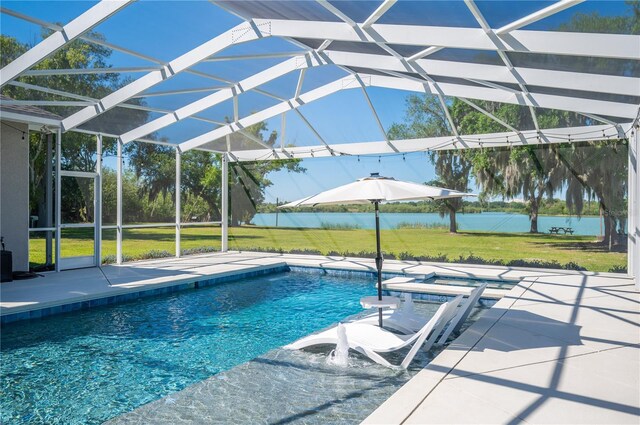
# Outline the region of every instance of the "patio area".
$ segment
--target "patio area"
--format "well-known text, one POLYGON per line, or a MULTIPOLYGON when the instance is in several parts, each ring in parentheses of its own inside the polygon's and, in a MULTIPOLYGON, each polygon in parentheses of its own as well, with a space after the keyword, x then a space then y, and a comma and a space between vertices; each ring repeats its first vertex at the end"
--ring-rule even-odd
MULTIPOLYGON (((640 364, 640 297, 631 279, 611 274, 545 270, 538 271, 450 264, 429 264, 388 260, 383 270, 387 273, 425 274, 434 273, 472 277, 523 279, 483 316, 395 394, 367 418, 365 423, 636 423, 640 410, 640 389, 637 384, 640 364)), ((173 259, 149 261, 47 274, 44 278, 2 284, 2 315, 51 306, 182 284, 206 278, 245 274, 285 266, 374 272, 376 264, 370 259, 230 252, 173 259)), ((182 414, 179 404, 166 404, 163 411, 144 406, 115 421, 125 423, 157 422, 160 417, 166 423, 182 414)), ((204 398, 193 401, 206 404, 206 392, 195 392, 204 398)), ((189 397, 199 397, 188 387, 189 397)), ((179 393, 170 397, 181 399, 179 393)))

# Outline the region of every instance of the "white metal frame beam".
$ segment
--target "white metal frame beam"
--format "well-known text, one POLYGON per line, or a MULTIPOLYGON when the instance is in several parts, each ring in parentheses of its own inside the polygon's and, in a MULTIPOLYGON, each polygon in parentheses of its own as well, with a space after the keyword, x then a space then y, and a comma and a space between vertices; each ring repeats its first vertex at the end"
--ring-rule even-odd
POLYGON ((332 152, 332 150, 328 143, 326 141, 320 134, 317 130, 310 122, 302 113, 298 108, 293 109, 299 117, 303 122, 316 137, 329 151, 330 152, 332 152))
POLYGON ((326 64, 317 56, 307 54, 292 58, 249 77, 239 82, 232 87, 223 89, 180 108, 123 134, 121 140, 126 143, 152 133, 230 99, 234 99, 234 121, 239 121, 237 99, 239 94, 248 91, 296 70, 322 65, 326 64))
POLYGON ((495 29, 496 34, 502 35, 526 26, 576 5, 584 1, 585 0, 561 0, 547 7, 528 15, 502 27, 496 30, 495 29))
MULTIPOLYGON (((510 60, 505 53, 504 49, 504 45, 490 26, 473 0, 464 0, 468 8, 474 16, 476 20, 496 47, 499 56, 511 75, 514 77, 522 93, 531 101, 531 96, 524 80, 512 64, 510 60)), ((535 108, 532 106, 528 106, 536 130, 540 130, 535 108)))
POLYGON ((363 22, 362 27, 365 28, 369 28, 379 20, 398 0, 384 0, 382 4, 363 22))
MULTIPOLYGON (((457 84, 439 83, 439 91, 433 89, 423 82, 400 78, 375 75, 358 74, 364 85, 419 92, 436 95, 440 94, 448 96, 470 98, 489 101, 547 108, 599 114, 611 115, 632 119, 637 115, 637 105, 616 103, 543 94, 533 94, 528 98, 520 94, 490 88, 466 86, 457 84)), ((261 121, 267 119, 342 90, 357 88, 361 87, 360 82, 354 77, 346 77, 305 93, 296 98, 286 101, 243 118, 236 122, 227 125, 180 143, 181 148, 185 151, 201 146, 261 121)), ((465 139, 467 137, 457 136, 465 139)))
POLYGON ((228 167, 229 159, 229 155, 225 153, 221 155, 221 206, 221 252, 228 252, 228 229, 229 225, 228 221, 229 217, 229 197, 228 199, 229 186, 228 182, 229 176, 229 171, 228 167))
POLYGON ((334 6, 327 0, 317 0, 318 5, 319 4, 340 19, 352 27, 354 27, 358 24, 354 21, 339 9, 334 6))
MULTIPOLYGON (((133 50, 99 39, 86 35, 81 35, 78 39, 116 51, 156 64, 160 68, 165 65, 165 62, 133 50)), ((61 32, 62 26, 41 20, 0 6, 0 12, 14 17, 40 26, 43 28, 61 32)), ((186 69, 183 72, 204 78, 232 85, 234 84, 226 79, 191 69, 186 69)), ((263 94, 273 97, 273 95, 265 91, 259 91, 263 94)), ((211 60, 211 57, 206 60, 211 60)))
MULTIPOLYGON (((568 89, 593 92, 640 96, 640 78, 621 76, 550 70, 518 67, 513 67, 527 84, 544 87, 568 89)), ((414 60, 416 65, 423 69, 431 76, 438 76, 451 77, 472 80, 486 80, 501 83, 517 84, 518 80, 513 76, 505 66, 427 59, 414 60)), ((381 55, 335 51, 328 49, 323 52, 322 56, 333 64, 352 67, 361 67, 378 70, 385 70, 401 72, 407 72, 407 67, 395 57, 381 55)))
POLYGON ((132 97, 132 99, 141 98, 146 98, 155 97, 176 95, 185 94, 190 94, 197 93, 210 92, 227 88, 227 86, 211 86, 207 87, 196 88, 186 89, 182 89, 161 91, 157 91, 149 93, 143 93, 132 97))
MULTIPOLYGON (((599 114, 630 119, 634 119, 637 109, 637 105, 571 97, 547 94, 531 93, 531 98, 527 98, 521 93, 486 87, 476 87, 450 83, 438 83, 444 95, 452 97, 463 97, 496 102, 563 110, 581 113, 599 114)), ((371 85, 419 92, 423 91, 421 83, 411 80, 378 75, 370 75, 371 85)))
POLYGON ((354 75, 358 82, 360 86, 365 100, 379 129, 385 141, 389 146, 394 151, 398 152, 391 141, 389 139, 385 129, 373 104, 370 98, 366 89, 366 85, 362 79, 358 74, 354 73, 354 75))
POLYGON ((66 118, 62 122, 63 129, 67 131, 72 129, 144 91, 208 58, 218 52, 232 45, 254 40, 269 35, 269 25, 262 23, 257 24, 243 23, 204 43, 164 65, 162 69, 151 72, 119 89, 100 100, 98 105, 87 107, 66 118))
MULTIPOLYGON (((50 94, 53 94, 80 100, 92 105, 97 104, 100 100, 63 91, 15 81, 8 83, 15 86, 50 94)), ((117 106, 122 108, 146 111, 165 114, 174 112, 164 109, 151 107, 142 105, 138 105, 125 102, 118 105, 117 106)), ((211 119, 195 115, 190 118, 216 125, 224 125, 224 122, 212 120, 211 119)), ((7 102, 21 102, 21 104, 30 105, 36 105, 38 101, 28 101, 30 100, 18 101, 12 100, 10 101, 3 101, 2 104, 10 104, 7 102)), ((56 122, 56 126, 60 126, 60 122, 56 122)), ((46 102, 60 102, 58 101, 43 101, 46 102)), ((62 106, 62 104, 54 104, 57 106, 62 106)), ((141 141, 147 141, 143 139, 137 139, 141 141)), ((144 94, 138 97, 145 97, 144 94)), ((108 136, 111 137, 120 137, 118 136, 108 136)))
MULTIPOLYGON (((466 135, 462 136, 467 146, 459 147, 457 137, 449 136, 401 140, 394 140, 395 145, 401 153, 406 153, 456 149, 474 149, 486 147, 507 147, 523 145, 533 145, 551 143, 567 143, 569 139, 573 142, 587 141, 597 139, 618 139, 617 129, 613 126, 607 125, 598 125, 596 126, 545 129, 540 130, 548 141, 541 141, 539 132, 535 130, 527 130, 520 133, 515 131, 498 133, 466 135)), ((296 158, 325 157, 332 155, 345 156, 385 155, 396 153, 384 141, 337 144, 330 145, 334 152, 330 152, 322 145, 290 147, 288 153, 296 158)), ((277 151, 265 150, 246 151, 233 152, 235 161, 249 161, 283 159, 284 155, 277 151)), ((631 122, 621 124, 626 132, 631 126, 631 122)))
POLYGON ((637 119, 632 128, 629 140, 628 159, 628 234, 627 238, 628 246, 627 269, 628 274, 635 279, 635 286, 636 290, 640 291, 640 162, 640 137, 638 133, 640 130, 637 119))
POLYGON ((514 132, 520 133, 519 129, 517 129, 512 126, 485 109, 465 98, 458 98, 463 102, 500 124, 506 128, 514 132))
POLYGON ((53 33, 19 57, 0 70, 0 87, 3 86, 71 41, 72 41, 99 24, 131 3, 131 0, 103 0, 65 25, 58 31, 53 33))
POLYGON ((126 73, 149 72, 160 70, 160 66, 142 66, 138 67, 122 67, 100 68, 81 68, 63 69, 59 68, 55 69, 43 69, 29 70, 22 73, 23 76, 41 76, 64 75, 102 74, 126 73))
POLYGON ((284 58, 297 56, 302 55, 306 52, 304 51, 292 51, 288 52, 269 53, 253 54, 234 55, 224 56, 216 56, 206 59, 201 62, 205 63, 222 62, 228 61, 247 60, 263 59, 284 58))
MULTIPOLYGON (((424 26, 415 26, 375 24, 370 27, 373 31, 366 32, 358 23, 356 28, 342 22, 306 21, 270 19, 254 19, 255 24, 271 24, 271 36, 362 42, 377 43, 376 34, 388 43, 421 46, 432 46, 484 50, 496 50, 495 45, 482 28, 474 28, 424 26)), ((637 60, 637 46, 640 41, 640 36, 623 34, 610 34, 576 33, 553 31, 514 30, 506 34, 497 35, 505 46, 505 51, 593 57, 628 59, 637 60)))
POLYGON ((295 98, 288 100, 245 117, 234 123, 230 123, 225 126, 206 133, 181 143, 180 145, 183 152, 206 144, 232 133, 243 129, 264 120, 281 114, 290 110, 296 109, 300 106, 324 97, 348 87, 351 88, 359 87, 357 80, 353 77, 346 77, 302 94, 295 98))

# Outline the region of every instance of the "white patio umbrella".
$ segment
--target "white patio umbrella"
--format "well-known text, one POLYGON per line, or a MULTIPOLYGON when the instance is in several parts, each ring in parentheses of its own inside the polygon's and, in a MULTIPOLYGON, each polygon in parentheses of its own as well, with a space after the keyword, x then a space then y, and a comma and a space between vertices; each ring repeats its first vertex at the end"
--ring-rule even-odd
MULTIPOLYGON (((377 280, 378 300, 382 300, 382 265, 383 261, 380 244, 379 202, 418 200, 432 200, 450 198, 454 198, 477 195, 443 188, 396 180, 389 177, 383 177, 376 173, 372 173, 369 177, 361 178, 354 182, 295 201, 283 205, 278 208, 285 208, 323 204, 327 205, 336 204, 362 204, 373 203, 375 211, 376 235, 377 252, 376 256, 377 280)), ((382 309, 379 308, 379 325, 382 326, 382 309)))

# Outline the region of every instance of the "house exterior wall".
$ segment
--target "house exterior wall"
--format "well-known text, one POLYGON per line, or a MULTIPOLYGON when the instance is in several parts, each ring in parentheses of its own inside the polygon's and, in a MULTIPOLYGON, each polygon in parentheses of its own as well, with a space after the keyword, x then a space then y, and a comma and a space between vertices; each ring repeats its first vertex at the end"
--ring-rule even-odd
POLYGON ((13 252, 13 270, 28 270, 29 266, 28 250, 29 238, 28 228, 29 224, 29 175, 28 160, 29 152, 27 140, 22 140, 23 131, 28 134, 28 124, 6 121, 7 125, 2 125, 0 131, 0 235, 4 237, 6 249, 13 252))

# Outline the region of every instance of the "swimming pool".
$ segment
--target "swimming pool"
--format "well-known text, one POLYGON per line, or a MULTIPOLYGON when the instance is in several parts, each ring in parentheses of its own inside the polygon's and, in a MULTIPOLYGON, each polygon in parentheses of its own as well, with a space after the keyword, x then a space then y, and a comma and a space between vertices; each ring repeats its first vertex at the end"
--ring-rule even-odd
MULTIPOLYGON (((375 293, 373 278, 365 277, 344 277, 317 274, 289 272, 279 273, 82 311, 4 326, 1 338, 0 392, 1 423, 100 423, 197 383, 204 385, 223 376, 229 387, 247 395, 250 387, 259 390, 258 380, 251 378, 274 359, 285 356, 276 348, 362 311, 358 298, 375 293)), ((409 378, 409 374, 383 370, 363 360, 358 366, 362 375, 386 376, 387 385, 382 392, 368 391, 364 408, 356 412, 362 419, 379 404, 409 378)), ((313 374, 329 366, 313 367, 325 358, 325 354, 304 353, 292 355, 284 364, 293 365, 288 370, 319 383, 313 374)), ((323 397, 335 397, 336 385, 351 386, 344 371, 333 370, 323 397)), ((243 421, 254 422, 263 413, 246 402, 242 407, 248 409, 243 421)), ((286 396, 265 390, 259 397, 276 397, 287 402, 286 396)), ((218 395, 215 400, 222 406, 231 399, 218 395)), ((438 304, 424 303, 423 308, 434 311, 438 304)), ((370 384, 361 377, 355 380, 366 386, 370 384)), ((297 377, 297 384, 306 382, 303 377, 297 377)), ((226 385, 213 385, 220 391, 226 385)), ((243 403, 234 396, 234 404, 243 403)), ((274 381, 268 376, 265 383, 274 381)))

